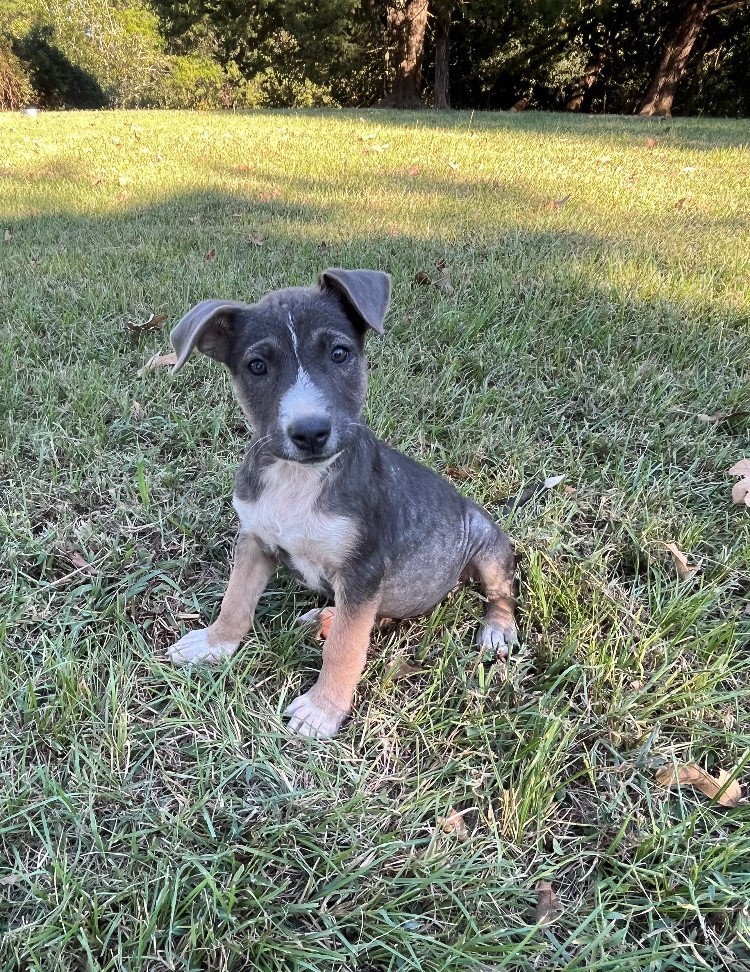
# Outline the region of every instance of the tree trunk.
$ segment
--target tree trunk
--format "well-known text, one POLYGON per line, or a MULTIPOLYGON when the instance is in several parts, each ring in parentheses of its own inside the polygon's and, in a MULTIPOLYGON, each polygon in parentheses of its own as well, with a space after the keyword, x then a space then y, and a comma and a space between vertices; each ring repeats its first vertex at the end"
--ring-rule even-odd
POLYGON ((378 107, 415 108, 422 107, 423 103, 420 96, 421 80, 421 69, 424 47, 424 40, 428 16, 428 0, 404 0, 397 5, 389 5, 387 12, 387 28, 389 48, 393 49, 396 66, 395 74, 390 92, 378 103, 378 107))
POLYGON ((451 3, 443 2, 439 7, 436 15, 435 42, 434 108, 438 110, 445 110, 450 108, 449 70, 449 36, 451 21, 451 3))
POLYGON ((687 0, 680 10, 676 19, 667 34, 661 58, 646 95, 638 110, 639 115, 670 116, 676 91, 695 43, 708 15, 711 0, 687 0))
POLYGON ((607 59, 607 51, 600 47, 592 55, 582 76, 573 84, 571 92, 563 107, 567 111, 576 112, 581 111, 589 106, 596 87, 601 82, 607 59))

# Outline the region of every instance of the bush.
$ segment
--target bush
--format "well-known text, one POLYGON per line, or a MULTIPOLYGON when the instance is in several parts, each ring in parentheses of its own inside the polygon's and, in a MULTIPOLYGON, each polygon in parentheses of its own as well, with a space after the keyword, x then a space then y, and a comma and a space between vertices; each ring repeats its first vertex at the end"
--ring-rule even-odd
POLYGON ((203 109, 219 108, 224 105, 227 92, 226 76, 220 65, 206 56, 195 55, 174 56, 169 59, 170 69, 159 90, 159 98, 163 107, 172 108, 203 109))
POLYGON ((9 44, 0 39, 0 110, 16 110, 35 102, 33 86, 21 61, 14 55, 9 44))

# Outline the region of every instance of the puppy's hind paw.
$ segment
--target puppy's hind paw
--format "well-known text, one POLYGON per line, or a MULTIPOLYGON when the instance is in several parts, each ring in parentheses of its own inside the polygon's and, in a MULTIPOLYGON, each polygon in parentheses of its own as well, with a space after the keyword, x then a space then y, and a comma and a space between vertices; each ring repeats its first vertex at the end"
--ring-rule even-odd
POLYGON ((335 735, 349 711, 341 709, 316 694, 313 689, 297 698, 285 709, 284 715, 291 717, 288 725, 289 731, 300 735, 315 738, 329 738, 335 735))
POLYGON ((210 629, 192 630, 167 650, 167 655, 171 662, 179 667, 197 663, 214 664, 232 655, 239 645, 235 643, 223 642, 213 642, 210 629))
POLYGON ((479 647, 498 659, 504 660, 508 658, 510 645, 517 644, 518 640, 515 628, 504 628, 492 623, 482 624, 477 636, 477 643, 479 647))
POLYGON ((329 636, 332 623, 335 616, 335 608, 331 607, 314 609, 300 616, 295 622, 299 625, 310 625, 317 629, 315 635, 318 640, 324 640, 329 636))

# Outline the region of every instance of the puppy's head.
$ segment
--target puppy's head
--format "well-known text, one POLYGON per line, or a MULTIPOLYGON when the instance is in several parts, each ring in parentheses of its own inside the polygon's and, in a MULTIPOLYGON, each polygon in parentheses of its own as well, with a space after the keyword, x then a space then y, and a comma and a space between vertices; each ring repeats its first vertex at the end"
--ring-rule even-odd
POLYGON ((284 289, 270 293, 253 305, 230 301, 206 300, 193 307, 170 333, 177 360, 173 372, 179 371, 195 348, 229 367, 238 401, 259 437, 264 438, 264 451, 279 458, 302 463, 324 462, 345 448, 358 424, 366 393, 366 367, 363 355, 364 335, 370 328, 381 334, 391 295, 391 276, 378 271, 329 269, 321 274, 317 287, 284 289))

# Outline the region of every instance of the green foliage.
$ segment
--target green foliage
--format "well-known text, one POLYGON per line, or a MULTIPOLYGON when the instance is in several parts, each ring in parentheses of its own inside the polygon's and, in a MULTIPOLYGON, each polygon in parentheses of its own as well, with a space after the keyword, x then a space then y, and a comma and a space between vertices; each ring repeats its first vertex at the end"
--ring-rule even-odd
MULTIPOLYGON (((0 35, 11 39, 11 51, 2 57, 3 104, 18 104, 30 84, 39 103, 47 107, 153 106, 189 108, 366 106, 378 101, 390 76, 385 26, 386 5, 370 0, 225 0, 5 0, 0 11, 0 35)), ((441 0, 451 11, 450 49, 451 101, 454 107, 508 109, 520 101, 528 108, 631 113, 637 109, 660 58, 665 38, 684 0, 473 0, 471 4, 441 0), (576 103, 569 100, 595 66, 594 77, 576 103)), ((675 111, 732 115, 750 113, 750 0, 725 12, 709 16, 692 53, 675 104, 675 111)), ((427 32, 423 70, 427 98, 434 68, 434 22, 439 0, 431 0, 432 18, 427 32)))
POLYGON ((168 76, 160 86, 157 95, 161 106, 170 108, 209 109, 222 105, 226 87, 226 76, 220 65, 209 57, 198 55, 186 55, 169 58, 170 71, 168 76))
POLYGON ((13 52, 9 44, 0 40, 0 110, 15 110, 33 102, 34 98, 34 89, 25 67, 13 52))

